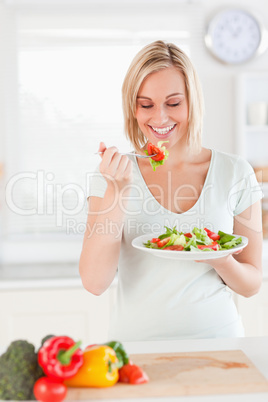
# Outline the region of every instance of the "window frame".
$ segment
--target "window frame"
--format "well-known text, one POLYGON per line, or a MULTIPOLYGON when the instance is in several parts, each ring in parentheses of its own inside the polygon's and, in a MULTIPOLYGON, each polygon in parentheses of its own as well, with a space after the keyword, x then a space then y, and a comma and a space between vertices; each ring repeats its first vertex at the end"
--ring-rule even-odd
MULTIPOLYGON (((8 17, 6 25, 11 43, 10 50, 6 49, 6 67, 4 72, 5 90, 5 139, 4 137, 5 153, 4 161, 5 167, 5 175, 4 182, 6 186, 10 178, 17 173, 20 164, 19 153, 20 143, 18 120, 19 111, 18 100, 18 90, 17 67, 18 63, 17 50, 17 29, 39 29, 39 33, 46 24, 56 26, 57 16, 54 15, 53 21, 51 23, 48 11, 41 15, 42 10, 33 12, 29 15, 23 10, 16 10, 7 10, 6 16, 8 17)), ((82 235, 53 234, 53 238, 45 234, 20 234, 6 235, 5 230, 2 230, 2 263, 22 264, 26 263, 47 262, 78 262, 82 242, 82 235)), ((118 22, 121 21, 121 29, 125 29, 128 24, 124 17, 124 11, 121 12, 120 18, 116 15, 117 11, 113 9, 112 25, 118 26, 118 22)), ((101 10, 96 8, 90 16, 90 21, 98 26, 98 19, 105 25, 107 19, 103 17, 101 10)), ((63 34, 71 19, 69 12, 63 16, 59 16, 59 33, 63 34)), ((2 215, 2 228, 7 224, 6 219, 8 206, 3 202, 2 215)), ((190 32, 188 27, 189 34, 181 35, 180 40, 190 47, 190 32)), ((155 12, 157 17, 161 22, 164 5, 157 7, 155 12)), ((145 31, 141 31, 147 40, 151 36, 153 41, 152 29, 145 31)), ((77 31, 79 25, 79 13, 74 16, 73 23, 77 31)), ((138 4, 132 6, 136 14, 138 11, 138 4)), ((189 8, 183 10, 185 16, 187 17, 189 13, 189 8)), ((132 29, 135 27, 134 18, 129 25, 132 29)), ((85 16, 80 15, 83 22, 82 26, 85 25, 85 16)), ((136 39, 134 30, 134 42, 141 34, 136 35, 136 39)), ((125 12, 129 13, 129 9, 125 9, 125 12)), ((136 25, 136 32, 140 29, 136 25)), ((172 34, 169 39, 172 40, 172 34)))

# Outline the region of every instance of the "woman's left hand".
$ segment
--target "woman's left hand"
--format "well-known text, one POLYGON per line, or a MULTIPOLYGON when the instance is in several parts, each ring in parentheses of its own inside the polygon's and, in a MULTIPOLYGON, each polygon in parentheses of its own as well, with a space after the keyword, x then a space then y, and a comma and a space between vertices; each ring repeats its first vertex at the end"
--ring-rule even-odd
POLYGON ((235 292, 245 297, 249 297, 255 295, 260 289, 262 281, 262 236, 261 213, 261 205, 260 201, 258 201, 234 218, 234 233, 244 236, 248 239, 248 245, 242 251, 230 250, 230 254, 221 258, 208 259, 200 261, 196 261, 206 263, 213 267, 226 285, 235 292))
MULTIPOLYGON (((231 251, 230 249, 230 253, 226 256, 220 257, 220 258, 201 260, 195 260, 195 262, 205 263, 211 265, 212 267, 217 266, 222 266, 227 262, 228 262, 230 256, 232 255, 236 255, 240 254, 243 250, 244 249, 241 249, 237 251, 231 251)), ((214 252, 217 253, 217 251, 214 252)))

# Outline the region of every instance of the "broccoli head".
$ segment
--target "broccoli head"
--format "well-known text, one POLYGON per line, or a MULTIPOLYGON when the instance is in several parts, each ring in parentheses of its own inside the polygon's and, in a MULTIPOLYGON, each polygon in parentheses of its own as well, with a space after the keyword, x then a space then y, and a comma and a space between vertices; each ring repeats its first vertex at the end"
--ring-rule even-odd
POLYGON ((5 353, 0 356, 0 400, 35 400, 33 393, 33 387, 36 380, 44 375, 42 370, 37 361, 37 354, 33 345, 24 340, 16 340, 11 343, 5 353))
POLYGON ((41 347, 42 347, 46 340, 51 339, 49 338, 56 336, 54 335, 50 334, 48 335, 43 338, 42 337, 41 343, 41 347))

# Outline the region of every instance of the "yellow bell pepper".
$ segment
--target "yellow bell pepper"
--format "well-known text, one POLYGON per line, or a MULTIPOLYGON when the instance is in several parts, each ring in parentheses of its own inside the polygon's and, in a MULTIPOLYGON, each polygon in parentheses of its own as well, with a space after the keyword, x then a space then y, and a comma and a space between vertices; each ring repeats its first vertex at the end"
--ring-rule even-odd
POLYGON ((69 387, 108 387, 113 385, 117 382, 119 378, 118 367, 118 360, 115 351, 110 347, 103 345, 98 345, 90 347, 83 352, 83 363, 76 374, 71 378, 63 382, 69 387))

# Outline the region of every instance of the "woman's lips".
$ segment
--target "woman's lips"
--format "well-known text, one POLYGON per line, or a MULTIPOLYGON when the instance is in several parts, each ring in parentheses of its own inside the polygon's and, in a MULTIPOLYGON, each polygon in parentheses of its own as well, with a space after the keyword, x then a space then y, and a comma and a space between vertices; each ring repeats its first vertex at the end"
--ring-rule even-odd
POLYGON ((151 131, 156 138, 161 139, 165 139, 169 137, 170 137, 174 130, 176 126, 176 124, 169 126, 166 127, 172 127, 169 131, 162 133, 155 131, 156 129, 160 131, 165 131, 165 128, 158 128, 154 127, 154 129, 152 126, 148 125, 151 131))

